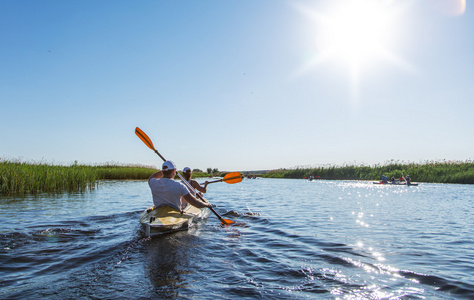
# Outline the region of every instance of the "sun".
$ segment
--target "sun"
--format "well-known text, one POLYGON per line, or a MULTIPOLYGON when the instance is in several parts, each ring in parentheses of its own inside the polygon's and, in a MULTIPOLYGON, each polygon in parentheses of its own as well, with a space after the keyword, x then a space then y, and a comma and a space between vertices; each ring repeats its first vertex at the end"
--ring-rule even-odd
POLYGON ((387 52, 388 40, 390 28, 390 19, 387 13, 379 3, 382 1, 360 0, 345 2, 345 4, 337 7, 326 16, 320 26, 317 36, 317 44, 324 55, 340 61, 343 63, 359 67, 369 63, 373 58, 382 56, 387 52))
POLYGON ((395 64, 406 68, 407 64, 394 53, 403 25, 399 16, 399 11, 390 0, 339 0, 337 1, 327 1, 325 7, 312 8, 306 7, 296 7, 308 16, 313 25, 313 46, 316 53, 313 58, 305 63, 298 72, 305 71, 316 65, 330 62, 338 65, 349 72, 353 79, 353 83, 359 80, 360 75, 366 70, 379 66, 381 61, 395 64))

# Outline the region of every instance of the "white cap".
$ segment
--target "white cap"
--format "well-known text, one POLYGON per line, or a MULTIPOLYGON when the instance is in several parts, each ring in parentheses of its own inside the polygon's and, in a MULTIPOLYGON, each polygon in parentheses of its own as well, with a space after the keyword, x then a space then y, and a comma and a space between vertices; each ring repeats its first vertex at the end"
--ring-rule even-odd
POLYGON ((164 171, 168 171, 171 170, 176 169, 176 168, 175 164, 171 161, 165 161, 162 166, 162 170, 164 171))
POLYGON ((188 171, 191 172, 191 169, 189 167, 185 167, 183 170, 183 173, 187 173, 188 171))

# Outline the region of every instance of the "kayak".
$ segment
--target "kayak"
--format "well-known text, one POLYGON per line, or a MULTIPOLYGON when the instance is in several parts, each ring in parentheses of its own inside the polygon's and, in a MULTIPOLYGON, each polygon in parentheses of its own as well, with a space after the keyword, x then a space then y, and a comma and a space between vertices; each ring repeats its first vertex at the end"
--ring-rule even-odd
MULTIPOLYGON (((392 185, 406 185, 408 184, 406 182, 402 182, 398 181, 390 182, 385 183, 381 181, 376 181, 378 182, 373 182, 373 184, 377 184, 392 185)), ((408 185, 409 186, 418 186, 418 183, 411 183, 409 184, 408 185)))
POLYGON ((156 208, 153 206, 146 209, 140 216, 141 231, 148 237, 174 231, 189 229, 198 219, 204 218, 209 214, 207 208, 199 208, 189 205, 182 213, 177 209, 167 206, 156 208))

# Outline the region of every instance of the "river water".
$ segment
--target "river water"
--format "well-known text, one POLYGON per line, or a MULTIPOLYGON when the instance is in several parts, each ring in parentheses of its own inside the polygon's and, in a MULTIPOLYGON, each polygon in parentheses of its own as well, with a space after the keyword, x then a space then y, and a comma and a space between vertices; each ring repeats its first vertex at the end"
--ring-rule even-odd
POLYGON ((110 181, 101 183, 97 189, 86 193, 16 197, 0 197, 0 299, 189 299, 461 299, 474 298, 474 232, 472 216, 474 212, 474 185, 422 184, 418 186, 387 186, 355 181, 314 181, 282 179, 246 179, 238 184, 215 183, 209 186, 206 197, 225 218, 235 220, 236 225, 223 227, 213 213, 188 230, 145 239, 139 232, 139 215, 151 202, 151 194, 145 181, 110 181))

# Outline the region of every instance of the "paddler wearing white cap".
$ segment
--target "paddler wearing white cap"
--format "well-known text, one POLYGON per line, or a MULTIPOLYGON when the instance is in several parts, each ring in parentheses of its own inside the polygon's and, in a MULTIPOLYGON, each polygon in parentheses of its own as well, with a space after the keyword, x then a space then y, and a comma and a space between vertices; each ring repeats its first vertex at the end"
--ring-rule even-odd
MULTIPOLYGON (((174 180, 177 171, 175 164, 171 161, 165 161, 162 166, 162 170, 151 175, 148 180, 148 183, 152 192, 153 200, 156 209, 157 208, 163 206, 169 206, 181 211, 185 209, 188 203, 196 207, 201 208, 205 207, 212 208, 212 205, 208 202, 202 201, 194 195, 190 193, 184 183, 174 180)), ((208 200, 202 198, 206 201, 208 200)))

